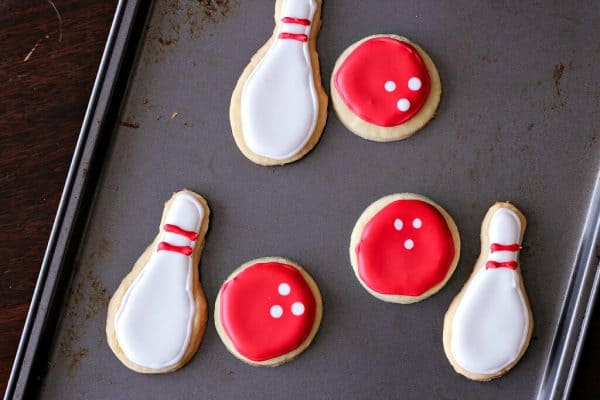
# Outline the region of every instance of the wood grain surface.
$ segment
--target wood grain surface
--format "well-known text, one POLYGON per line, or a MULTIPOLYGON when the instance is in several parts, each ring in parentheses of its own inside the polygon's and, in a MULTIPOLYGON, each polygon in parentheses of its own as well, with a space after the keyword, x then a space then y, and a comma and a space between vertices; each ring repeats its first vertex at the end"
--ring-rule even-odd
POLYGON ((0 268, 0 392, 4 392, 58 203, 116 4, 116 0, 54 0, 57 12, 48 0, 1 0, 0 6, 0 268))
MULTIPOLYGON (((0 392, 4 392, 34 286, 72 154, 117 0, 95 0, 91 1, 71 0, 1 0, 0 5, 0 275, 0 392)), ((596 307, 572 394, 573 399, 600 399, 600 307, 596 307)))

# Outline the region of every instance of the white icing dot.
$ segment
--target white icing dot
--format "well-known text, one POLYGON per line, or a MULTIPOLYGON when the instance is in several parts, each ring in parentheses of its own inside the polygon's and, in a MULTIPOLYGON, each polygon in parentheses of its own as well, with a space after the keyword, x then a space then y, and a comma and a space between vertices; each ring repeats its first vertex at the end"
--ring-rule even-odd
POLYGON ((403 223, 401 219, 397 218, 394 221, 394 228, 398 231, 402 230, 403 226, 403 223))
POLYGON ((415 218, 412 223, 413 227, 417 229, 420 229, 422 226, 422 220, 419 218, 415 218))
POLYGON ((386 81, 384 85, 385 90, 388 92, 393 92, 396 88, 396 83, 393 81, 386 81))
POLYGON ((401 98, 397 103, 397 107, 400 111, 405 112, 409 110, 411 105, 409 100, 405 98, 401 98))
POLYGON ((417 91, 422 87, 422 83, 420 79, 417 77, 413 77, 409 79, 408 84, 408 88, 413 91, 417 91))
POLYGON ((404 243, 404 245, 405 249, 410 250, 414 247, 414 241, 410 239, 407 239, 404 243))
POLYGON ((291 288, 289 284, 285 283, 281 283, 278 287, 278 293, 283 296, 286 296, 290 294, 291 290, 291 288))
POLYGON ((279 305, 273 305, 270 309, 270 315, 274 318, 280 318, 283 314, 283 308, 279 305))
POLYGON ((291 310, 294 315, 299 316, 303 314, 305 310, 305 306, 300 302, 294 302, 292 305, 291 310))

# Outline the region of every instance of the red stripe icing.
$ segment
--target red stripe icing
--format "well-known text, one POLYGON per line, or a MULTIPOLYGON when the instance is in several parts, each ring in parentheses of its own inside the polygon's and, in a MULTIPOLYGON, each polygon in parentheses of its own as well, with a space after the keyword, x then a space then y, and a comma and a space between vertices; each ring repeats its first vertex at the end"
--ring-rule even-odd
POLYGON ((278 35, 279 39, 290 39, 302 42, 307 42, 308 40, 308 36, 304 34, 299 34, 284 32, 283 32, 278 35))
POLYGON ((503 268, 508 268, 514 270, 518 267, 518 263, 515 261, 506 261, 502 262, 494 261, 488 261, 486 264, 486 269, 503 268))
POLYGON ((498 244, 499 243, 495 243, 491 244, 490 249, 492 253, 498 251, 520 251, 522 248, 522 246, 516 243, 508 245, 498 244))
POLYGON ((178 246, 170 244, 166 242, 160 242, 158 245, 157 251, 169 251, 179 253, 183 255, 188 256, 192 254, 192 248, 189 246, 178 246))
POLYGON ((198 237, 198 233, 192 231, 188 231, 181 228, 175 225, 171 224, 165 224, 163 228, 166 232, 174 233, 185 237, 192 241, 195 241, 198 237))
POLYGON ((307 19, 298 18, 292 17, 283 17, 281 21, 284 23, 292 24, 296 24, 304 26, 309 26, 311 23, 311 21, 307 19))

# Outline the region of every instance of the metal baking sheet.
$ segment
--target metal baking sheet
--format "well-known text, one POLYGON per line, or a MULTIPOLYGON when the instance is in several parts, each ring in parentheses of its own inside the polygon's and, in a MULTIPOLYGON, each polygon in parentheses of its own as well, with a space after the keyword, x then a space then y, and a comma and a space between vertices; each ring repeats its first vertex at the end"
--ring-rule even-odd
POLYGON ((123 108, 97 133, 108 139, 91 199, 86 200, 86 223, 80 236, 62 245, 76 254, 64 269, 69 277, 54 336, 49 332, 47 366, 30 387, 43 399, 170 398, 284 398, 529 399, 541 392, 548 371, 565 299, 572 295, 571 281, 586 230, 600 153, 598 118, 599 47, 590 38, 600 37, 600 12, 593 1, 552 2, 488 1, 324 1, 318 48, 326 91, 336 58, 349 44, 375 33, 399 33, 420 44, 433 58, 442 78, 443 96, 436 118, 420 133, 407 140, 384 144, 365 141, 347 131, 330 110, 322 141, 303 160, 284 167, 258 167, 247 160, 236 147, 230 131, 228 113, 230 94, 244 66, 272 32, 274 1, 192 1, 160 0, 153 6, 140 53, 130 75, 123 108), (233 269, 251 258, 272 255, 287 256, 305 266, 319 284, 324 300, 324 319, 314 342, 297 360, 275 369, 253 368, 238 361, 223 347, 211 319, 199 352, 186 367, 175 373, 159 376, 138 375, 121 365, 108 348, 104 334, 107 300, 157 231, 163 204, 174 191, 190 187, 207 198, 212 211, 211 224, 199 269, 211 310, 220 285, 233 269), (513 200, 529 218, 522 257, 523 273, 535 320, 533 339, 522 361, 506 376, 488 383, 471 382, 454 372, 442 350, 442 321, 449 303, 465 282, 478 255, 480 225, 487 208, 497 200, 513 200), (370 296, 356 281, 348 260, 349 237, 354 223, 366 206, 385 194, 407 191, 423 194, 438 202, 453 216, 459 228, 463 245, 459 265, 445 288, 426 301, 411 305, 386 304, 370 296))

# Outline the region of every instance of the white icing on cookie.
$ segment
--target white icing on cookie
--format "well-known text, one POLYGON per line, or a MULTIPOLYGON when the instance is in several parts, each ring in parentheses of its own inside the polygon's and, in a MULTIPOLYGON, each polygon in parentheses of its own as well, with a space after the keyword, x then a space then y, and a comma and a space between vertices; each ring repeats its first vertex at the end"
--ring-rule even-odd
POLYGON ((286 296, 290 294, 291 290, 291 288, 289 284, 287 283, 281 283, 278 287, 278 293, 282 296, 286 296))
POLYGON ((296 316, 300 316, 304 314, 305 310, 305 307, 303 303, 301 302, 294 302, 291 307, 292 314, 296 316))
POLYGON ((401 231, 403 227, 403 222, 400 218, 396 218, 394 221, 394 227, 397 231, 401 231))
POLYGON ((282 160, 292 157, 304 147, 311 137, 316 125, 319 105, 314 80, 308 42, 289 38, 280 38, 281 34, 305 35, 310 38, 312 19, 317 9, 315 0, 283 0, 281 15, 282 19, 286 17, 310 21, 309 25, 281 22, 270 48, 247 79, 244 85, 241 96, 241 111, 242 131, 245 143, 252 151, 258 155, 278 160, 282 160))
POLYGON ((411 105, 409 100, 405 98, 400 98, 402 99, 398 100, 397 105, 398 110, 404 112, 408 111, 410 109, 411 105))
MULTIPOLYGON (((489 240, 490 244, 510 245, 515 244, 520 244, 519 236, 521 229, 521 224, 517 215, 509 209, 502 208, 495 212, 490 222, 489 229, 489 240)), ((518 261, 518 251, 498 251, 490 252, 488 260, 504 262, 502 261, 518 261)))
MULTIPOLYGON (((188 346, 192 331, 192 325, 196 311, 193 293, 193 273, 192 256, 169 250, 160 250, 158 245, 154 250, 147 264, 129 287, 123 298, 119 308, 115 315, 114 325, 118 343, 127 358, 140 366, 153 369, 164 369, 180 362, 188 346)), ((204 216, 204 209, 193 196, 183 193, 175 198, 170 206, 164 223, 173 225, 183 230, 198 233, 204 216)), ((197 242, 176 233, 162 231, 158 242, 178 246, 189 246, 192 250, 197 242)))
POLYGON ((279 318, 283 315, 283 308, 279 305, 273 305, 270 309, 270 315, 274 318, 278 319, 279 318))
POLYGON ((390 92, 392 92, 396 90, 396 86, 397 87, 395 82, 391 80, 389 80, 385 82, 384 87, 385 91, 390 92))
MULTIPOLYGON (((513 269, 504 267, 487 269, 484 265, 476 274, 469 283, 455 313, 452 325, 451 342, 452 356, 460 366, 471 373, 480 374, 496 374, 516 361, 526 343, 529 330, 529 311, 521 290, 519 274, 513 269)), ((489 227, 490 244, 511 245, 520 244, 521 223, 517 215, 510 209, 500 208, 492 217, 489 227)), ((496 261, 500 262, 517 261, 519 250, 500 250, 489 253, 488 261, 496 261)))
POLYGON ((408 84, 408 88, 413 91, 419 91, 422 86, 422 81, 417 77, 413 77, 409 79, 408 84))

